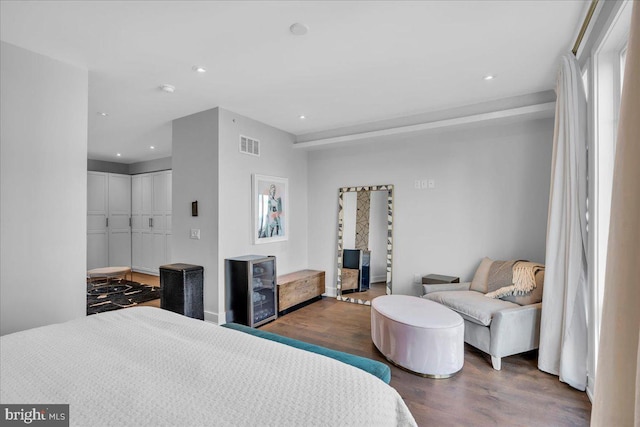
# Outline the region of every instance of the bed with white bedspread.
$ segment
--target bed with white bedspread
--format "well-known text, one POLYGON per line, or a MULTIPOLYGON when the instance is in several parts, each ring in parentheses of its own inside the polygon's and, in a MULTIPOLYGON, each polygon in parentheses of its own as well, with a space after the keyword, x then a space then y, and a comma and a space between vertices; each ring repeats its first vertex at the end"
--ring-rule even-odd
POLYGON ((371 374, 330 358, 152 307, 138 307, 95 315, 85 318, 7 335, 0 338, 0 402, 27 404, 70 403, 70 424, 80 426, 312 426, 370 426, 415 425, 414 419, 397 391, 371 374), (341 404, 349 401, 348 410, 341 404))

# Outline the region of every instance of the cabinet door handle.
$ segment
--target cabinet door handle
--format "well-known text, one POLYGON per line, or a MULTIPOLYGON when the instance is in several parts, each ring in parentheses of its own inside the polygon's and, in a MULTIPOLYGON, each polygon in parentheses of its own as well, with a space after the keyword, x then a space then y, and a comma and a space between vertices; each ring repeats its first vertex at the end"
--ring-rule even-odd
POLYGON ((110 218, 106 217, 106 227, 110 226, 109 225, 109 219, 110 218))
POLYGON ((132 227, 132 219, 133 218, 129 217, 129 227, 132 227))
POLYGON ((149 218, 148 221, 149 226, 151 229, 152 225, 152 218, 149 218))

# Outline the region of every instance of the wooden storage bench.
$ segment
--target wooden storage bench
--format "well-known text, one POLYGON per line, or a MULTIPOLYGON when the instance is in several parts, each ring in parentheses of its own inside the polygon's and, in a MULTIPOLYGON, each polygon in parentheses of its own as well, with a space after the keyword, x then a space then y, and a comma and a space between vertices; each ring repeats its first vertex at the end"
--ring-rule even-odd
POLYGON ((316 270, 302 270, 277 277, 278 293, 278 310, 280 314, 285 314, 316 300, 320 299, 325 290, 325 272, 316 270))
POLYGON ((341 289, 343 293, 351 291, 359 292, 359 279, 360 269, 351 269, 342 267, 342 285, 341 289))

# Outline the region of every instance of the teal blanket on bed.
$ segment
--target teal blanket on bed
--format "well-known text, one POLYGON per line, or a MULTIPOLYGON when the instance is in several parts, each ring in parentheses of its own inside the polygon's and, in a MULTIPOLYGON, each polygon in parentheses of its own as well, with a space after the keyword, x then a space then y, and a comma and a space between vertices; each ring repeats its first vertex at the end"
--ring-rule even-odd
POLYGON ((383 381, 388 384, 391 378, 391 373, 390 369, 386 364, 370 359, 330 349, 279 335, 269 332, 234 323, 228 323, 221 326, 243 332, 266 339, 274 341, 297 348, 329 357, 363 370, 379 378, 383 381))

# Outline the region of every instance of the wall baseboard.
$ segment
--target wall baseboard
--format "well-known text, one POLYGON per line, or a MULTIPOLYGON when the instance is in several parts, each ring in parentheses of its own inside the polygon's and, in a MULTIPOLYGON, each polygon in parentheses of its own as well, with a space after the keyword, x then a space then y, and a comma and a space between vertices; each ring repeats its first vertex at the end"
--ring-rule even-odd
POLYGON ((594 390, 595 382, 594 378, 589 375, 587 377, 587 382, 586 393, 591 403, 593 404, 594 400, 594 390))
MULTIPOLYGON (((219 319, 226 319, 226 317, 225 313, 220 314, 204 310, 204 321, 206 322, 213 323, 219 325, 222 323, 219 323, 219 319)), ((227 322, 222 322, 225 323, 227 322)))
POLYGON ((159 277, 159 270, 147 269, 148 268, 138 267, 132 267, 132 272, 135 272, 150 275, 159 277))
POLYGON ((337 295, 337 289, 334 287, 326 287, 325 285, 325 294, 324 292, 323 296, 331 297, 335 298, 337 295))

